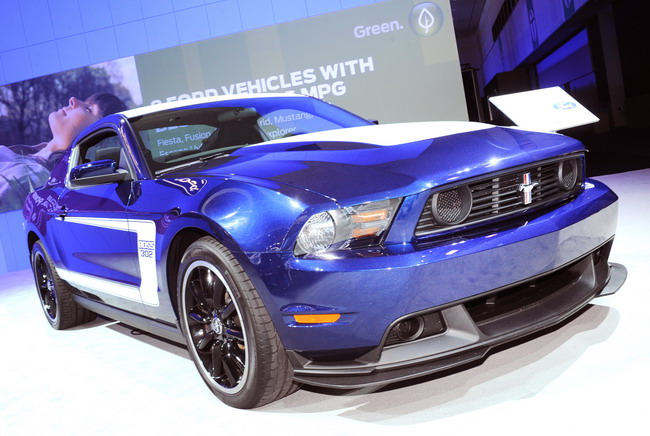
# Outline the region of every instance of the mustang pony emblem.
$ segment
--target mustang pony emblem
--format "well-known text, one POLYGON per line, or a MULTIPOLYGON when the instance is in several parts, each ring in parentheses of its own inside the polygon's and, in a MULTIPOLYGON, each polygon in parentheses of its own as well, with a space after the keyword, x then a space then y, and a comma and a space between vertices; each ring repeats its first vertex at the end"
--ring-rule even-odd
POLYGON ((531 174, 528 172, 523 174, 523 183, 518 185, 518 191, 523 192, 523 201, 525 205, 532 203, 532 191, 535 186, 539 185, 540 181, 532 181, 531 174))

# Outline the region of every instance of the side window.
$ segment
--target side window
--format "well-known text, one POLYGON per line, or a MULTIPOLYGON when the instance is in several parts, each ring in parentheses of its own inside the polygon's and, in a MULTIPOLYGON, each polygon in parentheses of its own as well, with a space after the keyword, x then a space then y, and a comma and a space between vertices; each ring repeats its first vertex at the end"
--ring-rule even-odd
POLYGON ((73 157, 75 157, 72 167, 86 163, 109 159, 114 161, 118 164, 118 168, 129 170, 128 158, 127 157, 120 140, 117 135, 113 130, 105 130, 82 141, 77 145, 77 149, 73 157))

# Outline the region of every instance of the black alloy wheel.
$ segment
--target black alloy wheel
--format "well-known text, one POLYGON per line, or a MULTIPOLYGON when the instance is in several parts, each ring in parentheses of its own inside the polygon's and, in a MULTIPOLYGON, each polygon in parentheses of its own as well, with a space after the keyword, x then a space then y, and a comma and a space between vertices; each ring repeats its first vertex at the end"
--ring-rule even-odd
POLYGON ((67 329, 91 321, 96 318, 96 314, 78 305, 72 298, 72 292, 73 288, 59 277, 55 266, 45 248, 43 242, 39 240, 33 245, 31 253, 31 263, 38 295, 43 310, 50 325, 57 330, 67 329))
POLYGON ((219 399, 230 406, 247 409, 262 406, 292 393, 300 387, 292 379, 293 370, 266 308, 246 273, 230 251, 213 238, 206 236, 192 243, 185 252, 179 265, 178 284, 178 303, 180 324, 187 343, 189 353, 205 383, 219 399))
POLYGON ((56 291, 52 277, 43 254, 39 251, 34 254, 33 265, 36 284, 42 307, 51 324, 56 322, 57 314, 56 291))
POLYGON ((239 310, 230 293, 232 293, 221 274, 215 267, 204 261, 197 261, 188 267, 185 283, 189 290, 185 295, 186 319, 193 346, 206 373, 214 380, 215 386, 227 393, 237 393, 246 381, 248 364, 246 351, 247 347, 246 334, 241 322, 239 310))

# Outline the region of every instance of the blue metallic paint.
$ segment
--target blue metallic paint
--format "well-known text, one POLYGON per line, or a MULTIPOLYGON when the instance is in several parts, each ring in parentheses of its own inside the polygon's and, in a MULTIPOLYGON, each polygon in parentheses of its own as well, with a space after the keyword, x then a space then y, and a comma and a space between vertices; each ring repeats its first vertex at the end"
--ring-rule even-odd
MULTIPOLYGON (((395 198, 410 195, 453 182, 561 155, 584 150, 583 145, 576 140, 565 136, 496 128, 394 146, 376 146, 354 143, 325 143, 307 151, 291 151, 298 147, 313 145, 313 143, 293 143, 282 146, 278 144, 262 144, 237 150, 232 154, 235 158, 223 163, 216 159, 199 169, 198 174, 216 174, 254 177, 300 187, 337 200, 343 207, 384 198, 395 198)), ((369 126, 364 129, 372 129, 380 126, 369 126)))
MULTIPOLYGON (((616 196, 602 184, 594 183, 592 188, 588 189, 574 201, 553 211, 551 220, 546 216, 535 219, 516 229, 508 229, 473 238, 458 237, 420 251, 409 244, 386 245, 382 250, 368 250, 369 256, 353 255, 325 256, 321 259, 296 259, 290 254, 268 254, 254 257, 266 289, 273 294, 278 307, 300 302, 332 308, 336 312, 362 314, 354 328, 355 342, 359 346, 376 346, 384 333, 385 326, 403 315, 442 305, 526 279, 561 266, 602 245, 614 235, 616 224, 616 196)), ((347 335, 349 331, 333 327, 322 326, 307 333, 286 333, 287 348, 300 350, 342 348, 341 344, 347 342, 338 335, 347 335)))
POLYGON ((63 186, 69 152, 44 188, 30 195, 24 208, 28 231, 43 239, 56 266, 130 284, 138 284, 137 268, 111 267, 111 256, 137 251, 133 234, 78 226, 54 218, 64 202, 70 216, 111 216, 126 219, 152 220, 156 225, 156 257, 160 298, 159 307, 127 307, 130 311, 169 323, 176 323, 173 283, 167 284, 167 263, 173 238, 187 228, 213 235, 233 253, 259 291, 286 349, 298 351, 377 347, 390 324, 404 315, 446 304, 539 275, 573 261, 610 240, 615 235, 617 198, 606 186, 590 180, 576 199, 528 220, 521 218, 518 227, 503 226, 476 236, 462 233, 439 240, 431 238, 424 249, 413 237, 413 227, 432 189, 489 173, 585 150, 579 142, 561 135, 536 133, 498 127, 393 146, 354 143, 302 142, 262 144, 237 150, 228 156, 198 164, 153 179, 128 121, 121 115, 111 115, 90 128, 81 137, 99 128, 113 128, 123 140, 135 170, 134 181, 73 190, 63 186), (312 258, 296 258, 293 253, 294 242, 304 222, 315 213, 386 198, 404 199, 382 246, 328 253, 312 258), (342 312, 340 322, 316 327, 297 325, 292 318, 293 313, 342 312), (182 187, 185 179, 199 180, 200 192, 192 193, 182 187))

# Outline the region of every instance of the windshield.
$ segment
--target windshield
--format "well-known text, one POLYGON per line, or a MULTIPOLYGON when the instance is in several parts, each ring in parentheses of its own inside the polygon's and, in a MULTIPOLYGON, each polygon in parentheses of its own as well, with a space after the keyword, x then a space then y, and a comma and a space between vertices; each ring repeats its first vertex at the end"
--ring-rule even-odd
POLYGON ((188 108, 174 109, 142 116, 131 121, 151 169, 158 174, 199 161, 231 153, 240 148, 250 145, 308 133, 351 127, 365 126, 372 123, 333 105, 312 98, 290 97, 267 97, 223 101, 199 105, 188 108))

